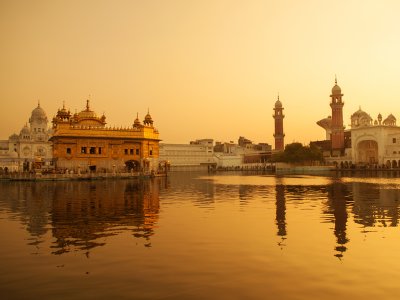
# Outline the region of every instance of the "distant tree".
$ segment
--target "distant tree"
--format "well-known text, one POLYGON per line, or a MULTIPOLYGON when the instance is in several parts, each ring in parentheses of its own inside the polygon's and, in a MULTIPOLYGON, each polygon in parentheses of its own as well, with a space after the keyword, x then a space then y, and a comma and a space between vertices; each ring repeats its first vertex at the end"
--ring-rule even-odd
POLYGON ((308 146, 304 146, 300 143, 296 143, 287 144, 283 152, 278 153, 273 156, 272 160, 276 162, 297 163, 309 163, 317 161, 323 161, 323 156, 322 152, 319 148, 314 145, 308 146))

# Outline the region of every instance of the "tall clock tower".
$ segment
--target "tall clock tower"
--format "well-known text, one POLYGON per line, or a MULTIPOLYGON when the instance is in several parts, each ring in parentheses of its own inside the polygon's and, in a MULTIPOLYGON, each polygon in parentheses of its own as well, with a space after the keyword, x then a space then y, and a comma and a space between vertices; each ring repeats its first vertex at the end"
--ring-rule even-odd
POLYGON ((285 135, 283 129, 283 120, 285 116, 283 114, 283 109, 281 101, 279 100, 279 96, 278 94, 278 98, 276 102, 275 101, 274 113, 273 117, 275 121, 275 131, 274 135, 275 141, 275 150, 279 151, 283 151, 284 149, 284 137, 285 135))
POLYGON ((332 150, 340 150, 344 149, 344 137, 343 114, 343 107, 344 103, 342 100, 343 94, 341 93, 341 89, 337 84, 337 80, 335 77, 335 84, 333 88, 332 87, 331 101, 330 105, 332 110, 332 114, 331 137, 331 146, 332 150))

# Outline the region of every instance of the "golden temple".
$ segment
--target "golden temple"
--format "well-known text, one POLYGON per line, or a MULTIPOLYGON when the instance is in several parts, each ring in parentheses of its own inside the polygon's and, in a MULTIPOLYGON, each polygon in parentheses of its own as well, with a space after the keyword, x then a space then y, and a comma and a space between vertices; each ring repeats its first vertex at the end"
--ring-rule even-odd
POLYGON ((90 109, 90 101, 87 100, 85 109, 78 113, 73 114, 63 106, 52 120, 54 133, 51 139, 53 142, 53 156, 56 169, 63 169, 75 172, 111 172, 137 171, 146 172, 156 172, 158 168, 159 146, 159 132, 153 125, 153 121, 151 115, 147 113, 142 124, 137 116, 131 127, 123 128, 107 127, 105 115, 98 117, 94 111, 90 109))

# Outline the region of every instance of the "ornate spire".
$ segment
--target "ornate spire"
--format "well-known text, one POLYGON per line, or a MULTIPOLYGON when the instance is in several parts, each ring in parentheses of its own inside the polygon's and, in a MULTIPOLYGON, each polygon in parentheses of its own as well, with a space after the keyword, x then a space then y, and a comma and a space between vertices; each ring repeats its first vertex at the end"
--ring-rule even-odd
POLYGON ((335 73, 335 83, 337 86, 337 77, 335 73))
POLYGON ((149 112, 149 108, 148 107, 148 112, 146 116, 145 117, 144 122, 143 120, 144 125, 147 125, 152 126, 153 122, 152 118, 149 112))
POLYGON ((137 111, 137 116, 135 120, 134 121, 134 125, 132 126, 136 127, 140 126, 140 121, 138 117, 138 113, 137 111))
POLYGON ((89 111, 90 111, 90 105, 89 104, 90 100, 88 99, 87 98, 86 105, 86 110, 89 111))

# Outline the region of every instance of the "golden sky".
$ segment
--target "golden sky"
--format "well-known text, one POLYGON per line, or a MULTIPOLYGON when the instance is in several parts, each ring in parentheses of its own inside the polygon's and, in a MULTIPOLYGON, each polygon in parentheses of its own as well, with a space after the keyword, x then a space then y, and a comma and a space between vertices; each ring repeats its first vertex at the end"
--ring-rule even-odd
POLYGON ((344 122, 348 126, 350 115, 361 106, 374 120, 379 112, 385 117, 391 112, 398 118, 400 93, 400 1, 340 1, 306 0, 280 1, 156 0, 104 1, 99 0, 39 1, 0 0, 0 138, 5 139, 11 134, 19 131, 28 119, 39 98, 50 120, 64 100, 72 112, 83 109, 90 93, 92 108, 99 114, 106 113, 108 125, 130 126, 138 113, 141 120, 149 109, 164 142, 185 143, 197 138, 211 138, 222 141, 236 140, 241 135, 257 142, 273 142, 273 128, 272 109, 278 93, 284 106, 286 143, 297 141, 307 143, 311 140, 324 139, 324 131, 314 123, 330 114, 329 97, 336 73, 344 96, 344 122))

